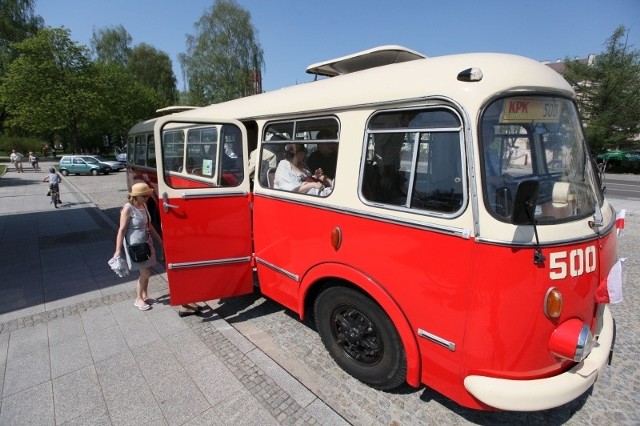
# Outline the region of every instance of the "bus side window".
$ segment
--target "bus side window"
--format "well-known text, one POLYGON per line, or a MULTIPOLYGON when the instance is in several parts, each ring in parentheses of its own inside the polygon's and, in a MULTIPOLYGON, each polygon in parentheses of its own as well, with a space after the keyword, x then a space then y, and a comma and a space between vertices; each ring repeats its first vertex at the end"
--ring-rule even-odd
POLYGON ((361 193, 365 200, 370 202, 409 209, 424 210, 447 214, 454 213, 462 208, 464 200, 464 179, 463 170, 461 121, 454 111, 447 108, 430 108, 419 110, 408 110, 381 112, 373 116, 369 123, 365 159, 362 168, 361 193))
POLYGON ((148 136, 147 143, 147 163, 146 161, 147 166, 151 167, 156 168, 155 146, 154 142, 154 138, 153 134, 152 134, 148 136))
POLYGON ((409 148, 405 141, 406 133, 385 133, 370 136, 367 148, 368 154, 364 169, 362 193, 370 201, 403 206, 406 202, 406 195, 407 175, 402 165, 401 158, 409 148))
POLYGON ((242 135, 240 131, 237 127, 230 125, 224 125, 221 131, 221 143, 223 144, 222 157, 222 168, 220 182, 220 186, 227 187, 232 187, 237 186, 244 180, 243 151, 242 135))

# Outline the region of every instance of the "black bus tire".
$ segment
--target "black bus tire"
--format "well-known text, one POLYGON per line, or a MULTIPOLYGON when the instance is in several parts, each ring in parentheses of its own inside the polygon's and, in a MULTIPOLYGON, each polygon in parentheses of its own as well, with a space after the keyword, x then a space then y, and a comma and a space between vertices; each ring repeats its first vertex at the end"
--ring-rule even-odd
POLYGON ((380 390, 391 390, 403 384, 406 378, 406 356, 402 343, 395 327, 384 311, 371 299, 358 291, 344 287, 330 287, 322 292, 316 300, 314 309, 316 327, 325 347, 338 365, 349 374, 367 385, 380 390))

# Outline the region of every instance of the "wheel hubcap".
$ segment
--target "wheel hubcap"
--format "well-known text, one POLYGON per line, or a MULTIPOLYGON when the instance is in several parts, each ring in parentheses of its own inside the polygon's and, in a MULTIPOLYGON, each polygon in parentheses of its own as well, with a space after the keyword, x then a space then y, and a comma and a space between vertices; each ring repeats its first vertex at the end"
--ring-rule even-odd
POLYGON ((342 306, 337 308, 332 316, 332 331, 335 339, 338 344, 347 355, 359 363, 366 365, 372 365, 378 363, 383 355, 384 349, 377 330, 375 326, 368 317, 358 310, 352 307, 346 307, 342 306))

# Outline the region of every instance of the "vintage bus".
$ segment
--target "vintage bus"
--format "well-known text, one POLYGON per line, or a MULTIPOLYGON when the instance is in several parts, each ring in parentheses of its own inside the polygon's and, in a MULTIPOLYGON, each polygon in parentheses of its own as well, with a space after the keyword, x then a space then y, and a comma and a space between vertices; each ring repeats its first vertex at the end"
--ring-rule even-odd
POLYGON ((606 365, 612 351, 615 325, 605 299, 596 294, 606 288, 617 258, 616 212, 604 197, 587 146, 571 86, 555 71, 533 60, 505 54, 467 54, 428 58, 400 46, 386 46, 309 66, 308 71, 323 78, 284 89, 163 116, 132 128, 131 167, 140 166, 133 179, 147 182, 156 190, 155 212, 162 227, 171 304, 219 299, 258 291, 304 318, 313 315, 319 336, 336 363, 354 377, 379 390, 390 390, 405 382, 413 386, 425 384, 462 405, 476 409, 533 411, 559 406, 586 392, 606 365))

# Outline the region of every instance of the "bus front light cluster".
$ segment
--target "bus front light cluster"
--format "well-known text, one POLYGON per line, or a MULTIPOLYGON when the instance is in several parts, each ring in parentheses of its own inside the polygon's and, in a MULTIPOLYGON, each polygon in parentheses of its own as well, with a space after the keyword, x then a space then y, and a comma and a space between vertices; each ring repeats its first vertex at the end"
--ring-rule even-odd
POLYGON ((559 318, 561 314, 562 310, 563 299, 562 294, 558 288, 554 287, 550 287, 547 291, 545 296, 544 305, 544 313, 547 318, 554 320, 559 318))
POLYGON ((580 320, 575 318, 566 321, 554 330, 549 341, 549 350, 554 356, 565 359, 571 360, 578 363, 588 356, 593 346, 593 338, 589 326, 580 320))

